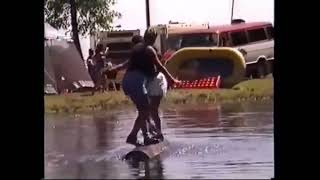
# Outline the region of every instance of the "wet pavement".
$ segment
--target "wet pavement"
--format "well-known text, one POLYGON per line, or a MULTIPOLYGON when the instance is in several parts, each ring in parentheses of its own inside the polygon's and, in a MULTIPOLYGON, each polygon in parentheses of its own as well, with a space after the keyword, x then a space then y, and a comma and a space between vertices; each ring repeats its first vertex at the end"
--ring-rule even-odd
POLYGON ((182 178, 238 179, 269 179, 274 176, 274 154, 273 131, 273 103, 265 104, 234 104, 219 106, 201 107, 191 106, 181 110, 182 108, 166 110, 162 110, 160 114, 163 121, 162 125, 165 136, 170 143, 169 149, 158 157, 148 162, 130 163, 121 160, 122 156, 134 148, 124 143, 136 117, 136 109, 126 109, 109 113, 105 113, 82 115, 46 115, 45 120, 45 178, 100 179, 128 178, 133 179, 141 178, 164 179, 182 178))

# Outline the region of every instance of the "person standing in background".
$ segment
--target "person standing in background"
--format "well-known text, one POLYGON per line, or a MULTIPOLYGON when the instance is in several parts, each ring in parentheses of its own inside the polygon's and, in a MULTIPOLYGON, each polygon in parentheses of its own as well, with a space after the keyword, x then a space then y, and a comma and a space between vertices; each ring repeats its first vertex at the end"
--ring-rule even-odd
POLYGON ((94 83, 96 83, 94 76, 94 67, 93 58, 92 60, 94 53, 95 52, 91 49, 89 49, 89 55, 86 62, 88 68, 88 72, 90 76, 94 83))
POLYGON ((96 90, 99 90, 105 81, 104 80, 104 76, 102 70, 103 72, 104 67, 104 63, 105 57, 103 51, 103 46, 102 44, 98 44, 96 48, 95 53, 93 57, 93 61, 95 65, 94 71, 95 83, 95 87, 93 88, 92 95, 94 94, 96 90))
POLYGON ((117 71, 109 71, 109 68, 110 70, 113 66, 113 65, 111 61, 109 61, 106 66, 105 71, 104 69, 104 73, 106 76, 106 87, 108 91, 110 90, 109 87, 110 82, 112 85, 113 90, 115 91, 117 90, 116 85, 116 81, 117 71))

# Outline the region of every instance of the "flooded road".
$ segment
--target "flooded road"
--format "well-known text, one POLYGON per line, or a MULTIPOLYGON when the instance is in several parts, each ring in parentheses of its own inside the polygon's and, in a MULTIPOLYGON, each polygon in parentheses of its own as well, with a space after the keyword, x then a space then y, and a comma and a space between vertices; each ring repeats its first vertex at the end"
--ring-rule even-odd
POLYGON ((269 179, 274 176, 274 154, 273 131, 273 103, 266 104, 234 104, 221 106, 199 107, 188 107, 184 110, 178 109, 162 110, 160 114, 163 121, 163 130, 167 139, 170 143, 168 150, 152 161, 145 163, 128 164, 120 158, 134 148, 124 143, 136 117, 136 109, 127 109, 111 113, 88 115, 46 115, 45 120, 45 178, 99 179, 126 178, 135 179, 139 178, 166 179, 189 178, 232 179, 269 179))

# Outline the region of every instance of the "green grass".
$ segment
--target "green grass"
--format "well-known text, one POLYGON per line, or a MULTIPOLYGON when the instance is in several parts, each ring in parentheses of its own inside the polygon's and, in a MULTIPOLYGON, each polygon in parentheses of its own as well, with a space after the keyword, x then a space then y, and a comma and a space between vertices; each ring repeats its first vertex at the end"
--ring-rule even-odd
MULTIPOLYGON (((273 100, 273 78, 268 78, 266 79, 260 79, 244 81, 236 85, 231 89, 203 90, 199 89, 189 90, 173 90, 169 91, 165 99, 163 100, 162 105, 169 106, 188 104, 208 104, 225 103, 247 101, 256 101, 273 100)), ((126 97, 122 91, 116 91, 118 92, 98 93, 94 96, 88 95, 91 93, 79 93, 63 95, 49 96, 44 96, 45 104, 45 113, 77 113, 99 111, 109 111, 118 108, 122 108, 132 106, 132 102, 126 97)))

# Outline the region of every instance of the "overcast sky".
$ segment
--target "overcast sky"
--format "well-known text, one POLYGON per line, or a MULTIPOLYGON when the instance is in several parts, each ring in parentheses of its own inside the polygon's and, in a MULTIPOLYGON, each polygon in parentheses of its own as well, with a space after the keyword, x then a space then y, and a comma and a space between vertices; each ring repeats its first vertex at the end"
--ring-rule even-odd
MULTIPOLYGON (((160 24, 166 24, 171 20, 189 23, 194 22, 205 23, 209 22, 211 25, 216 24, 221 24, 230 23, 231 15, 231 6, 232 0, 150 0, 150 11, 151 25, 160 24)), ((247 21, 265 21, 274 22, 274 0, 235 0, 234 9, 234 18, 241 18, 247 21)), ((123 14, 121 19, 115 21, 114 25, 121 25, 123 29, 140 29, 142 35, 146 27, 146 21, 145 0, 117 0, 117 4, 114 8, 123 14)), ((81 40, 81 46, 84 57, 88 57, 88 50, 90 47, 90 42, 88 38, 81 40)))
MULTIPOLYGON (((151 24, 166 24, 169 20, 186 22, 188 23, 193 22, 197 22, 201 23, 206 22, 210 22, 210 24, 219 24, 230 23, 231 13, 231 6, 232 0, 161 0, 150 0, 150 14, 151 24)), ((274 19, 274 0, 235 0, 234 9, 234 18, 241 18, 247 21, 268 21, 273 23, 274 19)), ((145 0, 117 0, 116 10, 122 13, 123 17, 115 22, 115 24, 121 24, 123 29, 139 29, 144 30, 146 26, 145 5, 145 0)))

